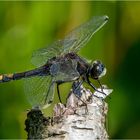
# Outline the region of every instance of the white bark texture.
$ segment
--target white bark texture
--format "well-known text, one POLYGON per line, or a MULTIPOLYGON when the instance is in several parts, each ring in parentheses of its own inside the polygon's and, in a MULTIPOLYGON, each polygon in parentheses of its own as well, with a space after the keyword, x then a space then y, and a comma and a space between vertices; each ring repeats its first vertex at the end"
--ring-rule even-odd
MULTIPOLYGON (((72 90, 67 100, 66 106, 60 103, 54 106, 54 114, 52 118, 48 118, 44 117, 40 110, 32 110, 28 113, 27 118, 25 123, 26 125, 26 130, 28 134, 28 139, 38 139, 57 140, 87 140, 102 139, 100 140, 108 139, 109 137, 106 130, 105 126, 105 122, 108 108, 107 103, 103 99, 113 91, 110 89, 105 89, 103 90, 106 95, 101 94, 103 93, 95 92, 94 94, 90 92, 91 91, 86 89, 82 86, 80 86, 78 90, 75 92, 77 92, 76 97, 72 90), (79 96, 80 93, 80 98, 79 96)), ((97 89, 100 90, 101 92, 101 89, 97 89)))

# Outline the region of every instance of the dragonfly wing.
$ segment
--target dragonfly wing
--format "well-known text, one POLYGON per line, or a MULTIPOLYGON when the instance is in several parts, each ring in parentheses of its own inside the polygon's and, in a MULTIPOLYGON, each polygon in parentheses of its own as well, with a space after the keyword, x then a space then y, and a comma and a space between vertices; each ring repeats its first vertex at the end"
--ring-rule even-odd
POLYGON ((47 60, 49 60, 51 58, 59 55, 61 51, 60 47, 61 45, 61 41, 57 40, 59 41, 56 41, 51 45, 45 48, 42 48, 36 51, 32 54, 32 57, 31 62, 36 66, 41 66, 45 64, 46 64, 47 60))
POLYGON ((40 49, 34 52, 31 60, 34 65, 39 66, 43 65, 51 58, 71 52, 76 52, 81 48, 86 45, 86 44, 95 33, 108 21, 108 17, 106 16, 100 16, 98 17, 94 17, 89 21, 83 24, 72 31, 67 35, 66 36, 64 39, 56 41, 51 45, 45 48, 40 49))
POLYGON ((34 107, 38 106, 43 108, 45 106, 49 105, 49 103, 53 100, 54 94, 53 90, 54 88, 54 84, 51 84, 53 80, 51 76, 34 76, 36 77, 26 78, 25 81, 25 93, 28 100, 30 104, 34 107))
MULTIPOLYGON (((47 63, 46 62, 50 59, 54 57, 56 57, 60 55, 61 55, 64 50, 64 46, 62 45, 64 45, 64 41, 62 40, 57 40, 59 41, 55 41, 52 45, 47 46, 49 47, 43 48, 42 48, 36 51, 32 54, 32 58, 31 60, 32 64, 34 64, 35 66, 39 66, 38 67, 43 65, 47 63)), ((65 40, 65 44, 69 44, 70 47, 74 42, 74 40, 65 40)))
POLYGON ((61 51, 67 53, 70 52, 75 52, 79 51, 82 47, 84 47, 91 38, 99 29, 103 27, 108 20, 108 17, 106 16, 98 16, 94 17, 90 20, 87 22, 76 28, 72 31, 64 38, 63 43, 63 51, 61 51))
POLYGON ((51 83, 47 93, 46 94, 45 99, 44 102, 45 100, 43 108, 46 108, 47 107, 53 102, 55 90, 55 82, 51 81, 53 82, 51 83))

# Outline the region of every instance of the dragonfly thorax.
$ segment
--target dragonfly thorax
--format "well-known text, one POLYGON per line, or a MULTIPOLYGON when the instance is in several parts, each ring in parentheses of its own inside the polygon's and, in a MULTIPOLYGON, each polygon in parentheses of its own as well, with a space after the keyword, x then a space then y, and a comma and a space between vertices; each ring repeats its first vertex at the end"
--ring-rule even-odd
POLYGON ((106 74, 106 69, 102 62, 98 60, 97 60, 93 62, 89 71, 89 75, 94 79, 96 79, 96 80, 100 78, 106 74))

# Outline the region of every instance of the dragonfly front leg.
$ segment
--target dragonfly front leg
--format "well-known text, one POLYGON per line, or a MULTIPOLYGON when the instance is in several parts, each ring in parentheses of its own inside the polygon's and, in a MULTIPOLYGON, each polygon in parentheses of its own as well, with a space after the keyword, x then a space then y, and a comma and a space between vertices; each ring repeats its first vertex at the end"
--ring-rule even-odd
POLYGON ((101 89, 103 93, 103 87, 100 81, 98 79, 97 81, 99 84, 101 88, 101 89))
MULTIPOLYGON (((100 91, 93 85, 89 79, 89 77, 87 77, 86 80, 87 83, 96 91, 105 95, 107 95, 102 91, 104 90, 100 91)), ((102 90, 102 85, 101 88, 102 90)), ((98 82, 99 82, 99 81, 98 80, 98 82)))

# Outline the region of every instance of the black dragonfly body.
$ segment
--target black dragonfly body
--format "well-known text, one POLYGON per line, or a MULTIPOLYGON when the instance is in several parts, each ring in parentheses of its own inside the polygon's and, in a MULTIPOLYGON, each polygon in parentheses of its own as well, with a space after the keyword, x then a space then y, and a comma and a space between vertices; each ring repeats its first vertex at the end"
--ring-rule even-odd
POLYGON ((80 79, 81 83, 83 82, 87 82, 90 86, 94 88, 94 90, 97 90, 95 86, 90 82, 89 77, 93 78, 93 79, 97 80, 101 77, 106 74, 106 69, 102 63, 101 61, 95 61, 91 64, 87 63, 87 61, 76 54, 79 50, 79 49, 86 45, 86 44, 90 39, 93 35, 96 32, 108 21, 108 17, 106 16, 100 16, 98 17, 94 17, 89 21, 83 24, 75 29, 67 35, 66 36, 63 40, 58 40, 48 47, 39 50, 33 53, 32 62, 34 64, 38 67, 37 68, 32 70, 19 73, 11 74, 6 74, 0 75, 0 81, 1 83, 6 82, 13 80, 17 80, 23 78, 25 79, 25 92, 30 103, 34 106, 46 107, 48 105, 53 101, 54 93, 54 88, 55 84, 57 85, 57 89, 60 101, 59 85, 66 82, 70 82, 75 81, 80 79))

